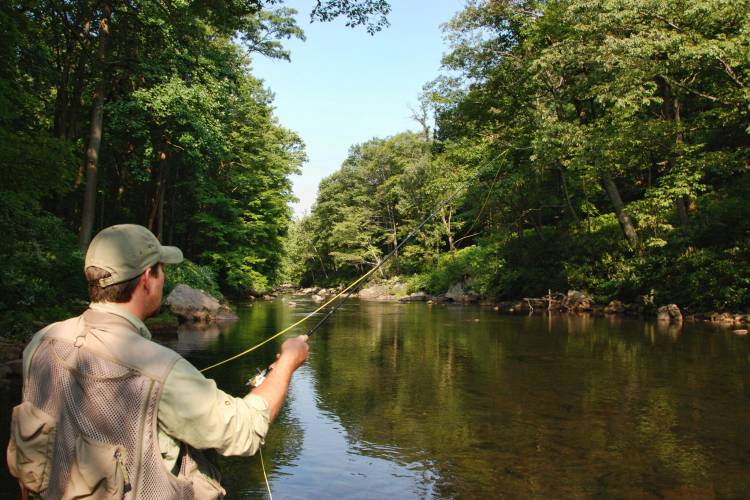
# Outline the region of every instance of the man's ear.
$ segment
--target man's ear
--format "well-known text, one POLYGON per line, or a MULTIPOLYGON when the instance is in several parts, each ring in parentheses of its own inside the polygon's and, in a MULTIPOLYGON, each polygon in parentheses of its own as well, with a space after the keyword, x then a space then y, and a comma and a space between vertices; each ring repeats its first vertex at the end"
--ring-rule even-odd
POLYGON ((139 279, 139 285, 137 286, 143 286, 145 291, 150 291, 150 287, 151 283, 150 284, 151 272, 151 268, 147 268, 141 275, 139 279))

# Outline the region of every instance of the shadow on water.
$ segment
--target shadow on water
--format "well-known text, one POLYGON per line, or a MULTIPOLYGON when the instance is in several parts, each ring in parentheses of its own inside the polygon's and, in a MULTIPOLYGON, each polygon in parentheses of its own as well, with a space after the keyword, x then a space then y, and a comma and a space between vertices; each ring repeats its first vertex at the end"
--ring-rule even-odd
MULTIPOLYGON (((748 339, 706 326, 671 327, 634 320, 563 316, 512 317, 477 308, 416 304, 350 302, 312 337, 310 361, 295 375, 288 402, 269 435, 264 455, 274 494, 280 498, 342 497, 347 498, 411 497, 416 498, 574 498, 743 497, 750 486, 750 434, 745 423, 750 420, 750 351, 748 339)), ((240 321, 226 332, 184 333, 163 339, 200 368, 247 348, 290 324, 315 307, 311 302, 295 298, 296 308, 281 300, 240 308, 240 321)), ((231 499, 263 496, 265 488, 258 458, 219 458, 231 499)), ((247 356, 207 373, 228 393, 243 394, 248 376, 272 360, 279 343, 274 342, 247 356)), ((3 438, 7 441, 8 410, 0 420, 3 438)), ((2 393, 9 411, 14 388, 5 388, 2 393)), ((9 479, 4 471, 3 490, 8 490, 9 479)))

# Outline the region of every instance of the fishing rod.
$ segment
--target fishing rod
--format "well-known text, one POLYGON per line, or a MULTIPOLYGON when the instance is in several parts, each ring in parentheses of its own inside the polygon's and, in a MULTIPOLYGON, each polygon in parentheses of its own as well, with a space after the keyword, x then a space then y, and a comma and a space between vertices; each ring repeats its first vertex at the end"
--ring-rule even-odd
MULTIPOLYGON (((299 325, 331 304, 343 295, 342 299, 329 310, 318 323, 313 326, 307 333, 308 338, 312 335, 347 301, 362 282, 379 269, 423 228, 425 224, 435 216, 467 186, 473 179, 468 180, 450 196, 441 203, 389 253, 374 267, 318 308, 298 321, 254 346, 231 357, 200 370, 204 372, 239 358, 255 350, 299 325)), ((273 363, 263 370, 258 369, 257 374, 248 380, 247 385, 253 388, 260 386, 273 368, 273 363)), ((259 448, 261 464, 266 485, 270 498, 273 498, 263 462, 262 448, 259 448)), ((500 157, 502 153, 497 155, 485 165, 493 163, 500 157)), ((497 179, 497 172, 493 184, 497 179)))
MULTIPOLYGON (((427 222, 433 218, 465 188, 475 179, 469 178, 447 198, 437 205, 435 209, 428 215, 392 250, 375 266, 322 305, 301 319, 255 345, 239 353, 200 370, 202 373, 237 359, 248 354, 291 330, 306 321, 332 304, 343 295, 343 299, 331 307, 321 320, 307 332, 308 337, 315 333, 325 322, 330 317, 348 300, 359 285, 380 268, 421 230, 427 222)), ((259 386, 273 367, 273 363, 266 370, 258 369, 257 374, 248 381, 247 385, 253 387, 259 386)), ((481 166, 492 164, 504 154, 502 152, 481 166)))
MULTIPOLYGON (((312 316, 324 307, 331 303, 343 295, 343 298, 336 303, 313 327, 308 330, 306 334, 308 338, 314 334, 351 296, 367 278, 380 268, 407 243, 436 215, 451 201, 458 195, 465 186, 461 186, 449 197, 441 203, 410 232, 405 238, 371 269, 365 274, 335 296, 323 306, 302 319, 298 324, 312 316)), ((268 374, 273 368, 273 363, 265 369, 258 369, 256 374, 246 384, 251 387, 258 387, 265 379, 268 374)))
MULTIPOLYGON (((393 255, 397 254, 398 250, 414 237, 425 224, 430 220, 451 201, 456 197, 463 187, 463 186, 457 190, 447 199, 437 207, 434 211, 421 221, 421 223, 414 229, 367 274, 372 274, 385 264, 393 255)), ((312 335, 328 318, 350 298, 352 294, 359 286, 350 289, 342 299, 314 326, 306 333, 308 337, 312 335)))

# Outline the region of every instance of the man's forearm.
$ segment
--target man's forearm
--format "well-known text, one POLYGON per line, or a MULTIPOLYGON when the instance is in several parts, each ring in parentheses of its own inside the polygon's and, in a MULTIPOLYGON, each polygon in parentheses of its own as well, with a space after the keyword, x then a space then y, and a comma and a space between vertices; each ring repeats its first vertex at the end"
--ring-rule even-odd
POLYGON ((260 386, 253 389, 250 393, 263 397, 269 406, 269 421, 273 421, 278 414, 283 404, 293 372, 307 359, 308 352, 307 335, 302 335, 286 340, 281 347, 281 352, 273 368, 260 386))
POLYGON ((272 370, 268 374, 263 382, 260 386, 253 389, 250 393, 263 397, 269 406, 269 421, 273 421, 278 414, 283 404, 293 372, 297 368, 291 363, 286 361, 282 356, 274 365, 272 370))

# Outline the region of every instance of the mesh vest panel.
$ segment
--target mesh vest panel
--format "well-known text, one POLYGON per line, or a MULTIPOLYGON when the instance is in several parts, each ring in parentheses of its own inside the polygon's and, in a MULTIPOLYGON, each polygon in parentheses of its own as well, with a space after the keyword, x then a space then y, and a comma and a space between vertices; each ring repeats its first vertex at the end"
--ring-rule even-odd
MULTIPOLYGON (((138 368, 87 349, 85 340, 76 342, 75 337, 81 333, 61 330, 65 328, 72 329, 74 324, 68 321, 41 342, 34 355, 28 377, 24 384, 24 400, 29 401, 58 420, 49 485, 42 497, 53 499, 60 498, 71 477, 71 465, 75 459, 75 443, 79 435, 103 443, 124 446, 127 452, 125 466, 129 478, 130 488, 125 494, 125 498, 154 499, 174 499, 193 498, 193 489, 189 482, 174 477, 165 467, 158 449, 158 440, 155 434, 161 381, 144 375, 138 368)), ((163 354, 166 362, 175 353, 131 333, 126 341, 138 343, 137 348, 145 353, 150 350, 152 357, 163 354)))

